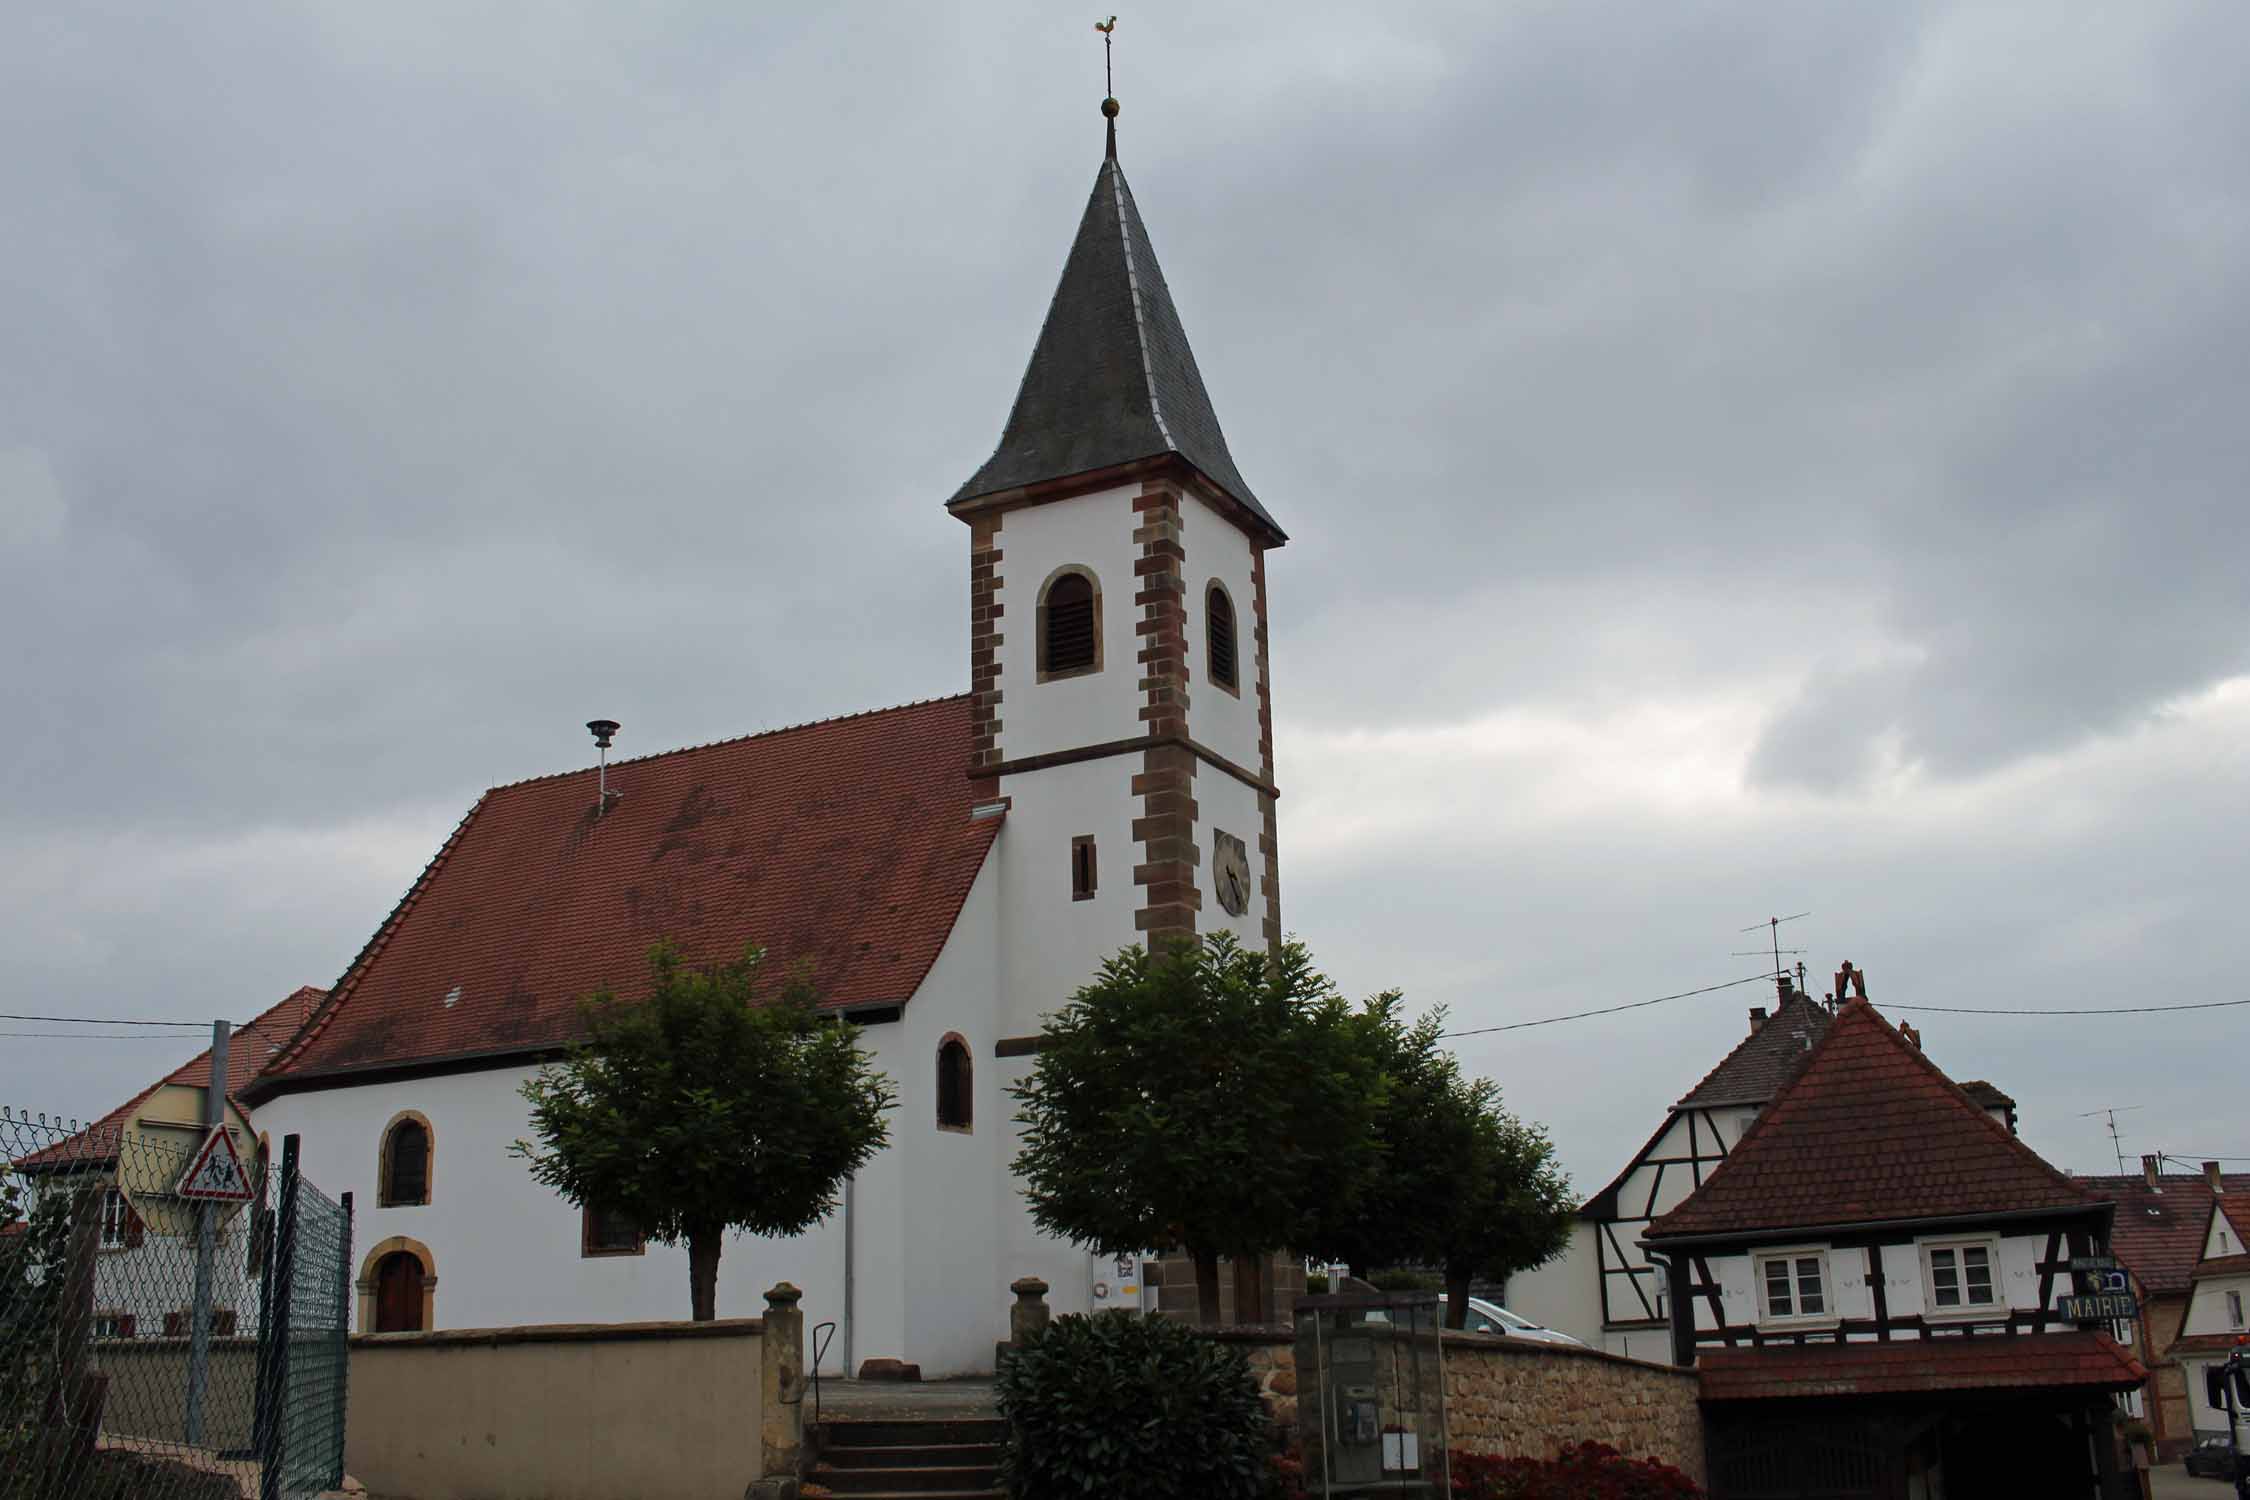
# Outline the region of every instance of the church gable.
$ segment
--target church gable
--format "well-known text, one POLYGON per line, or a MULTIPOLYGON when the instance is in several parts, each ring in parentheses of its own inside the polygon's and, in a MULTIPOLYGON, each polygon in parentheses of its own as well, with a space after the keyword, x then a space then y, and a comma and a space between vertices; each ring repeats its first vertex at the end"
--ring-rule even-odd
POLYGON ((966 776, 971 734, 967 699, 954 697, 611 764, 607 808, 601 807, 594 769, 520 782, 485 793, 346 975, 325 1007, 254 1087, 268 1094, 342 1075, 430 1063, 530 1055, 575 1037, 579 997, 606 985, 629 997, 645 985, 649 947, 669 939, 693 962, 726 959, 756 941, 780 967, 808 960, 827 1006, 899 1005, 914 994, 943 946, 1001 822, 970 816, 994 787, 966 776))

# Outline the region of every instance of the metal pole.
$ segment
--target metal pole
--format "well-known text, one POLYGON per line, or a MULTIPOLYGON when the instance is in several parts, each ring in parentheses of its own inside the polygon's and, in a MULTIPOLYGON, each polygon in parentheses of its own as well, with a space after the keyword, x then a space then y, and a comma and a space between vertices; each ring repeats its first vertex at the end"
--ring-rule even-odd
POLYGON ((271 1342, 270 1408, 260 1455, 260 1500, 283 1500, 282 1466, 285 1460, 289 1397, 289 1368, 292 1337, 291 1314, 298 1228, 300 1136, 293 1134, 284 1137, 282 1174, 272 1266, 273 1295, 267 1308, 268 1336, 271 1342))
POLYGON ((334 1373, 334 1430, 335 1463, 329 1479, 329 1488, 340 1489, 343 1485, 347 1406, 349 1341, 351 1321, 353 1231, 354 1227, 354 1196, 346 1191, 340 1196, 341 1225, 337 1272, 337 1290, 339 1314, 334 1373))
MULTIPOLYGON (((218 1204, 205 1200, 197 1205, 197 1240, 186 1395, 185 1438, 189 1447, 203 1446, 204 1400, 207 1385, 218 1204)), ((224 1020, 213 1022, 209 1081, 206 1087, 203 1112, 206 1140, 213 1129, 225 1129, 231 1026, 224 1020)))

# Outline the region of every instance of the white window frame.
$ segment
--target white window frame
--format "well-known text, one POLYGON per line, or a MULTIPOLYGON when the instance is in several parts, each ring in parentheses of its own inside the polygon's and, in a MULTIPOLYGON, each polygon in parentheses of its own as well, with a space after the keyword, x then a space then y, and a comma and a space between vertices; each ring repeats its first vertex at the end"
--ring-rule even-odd
POLYGON ((133 1211, 120 1188, 113 1185, 104 1189, 97 1249, 102 1252, 116 1252, 130 1248, 130 1227, 133 1211))
POLYGON ((1837 1304, 1837 1288, 1829 1249, 1824 1243, 1756 1250, 1750 1256, 1753 1284, 1759 1325, 1763 1327, 1796 1328, 1833 1326, 1841 1320, 1837 1304), (1769 1308, 1766 1264, 1774 1260, 1788 1261, 1792 1311, 1787 1314, 1774 1314, 1769 1308), (1823 1311, 1808 1314, 1801 1311, 1802 1293, 1795 1261, 1811 1257, 1818 1261, 1823 1311))
POLYGON ((2010 1306, 2004 1284, 2000 1241, 1997 1236, 1966 1236, 1930 1239, 1918 1242, 1923 1280, 1925 1318, 1939 1321, 1979 1321, 2008 1315, 2010 1306), (1987 1252, 1992 1298, 1989 1303, 1975 1304, 1967 1301, 1968 1281, 1960 1252, 1970 1248, 1983 1248, 1987 1252), (1938 1304, 1933 1251, 1953 1250, 1956 1260, 1956 1273, 1964 1301, 1958 1307, 1943 1307, 1938 1304))

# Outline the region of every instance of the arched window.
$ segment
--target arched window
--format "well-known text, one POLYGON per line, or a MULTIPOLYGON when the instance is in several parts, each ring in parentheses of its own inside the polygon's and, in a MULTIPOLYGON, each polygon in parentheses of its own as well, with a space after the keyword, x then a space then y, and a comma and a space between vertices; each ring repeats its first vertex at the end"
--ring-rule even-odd
POLYGON ((1207 589, 1207 656, 1209 677, 1215 684, 1231 692, 1239 690, 1239 657, 1235 613, 1231 599, 1222 585, 1215 581, 1207 589))
POLYGON ((432 1172, 432 1136, 428 1120, 416 1112, 404 1112, 391 1122, 383 1139, 379 1167, 378 1206, 407 1206, 429 1204, 432 1172))
POLYGON ((1038 680, 1096 672, 1101 667, 1100 594, 1095 578, 1082 568, 1066 566, 1050 576, 1042 592, 1037 610, 1038 680))
POLYGON ((971 1057, 966 1043, 958 1035, 950 1035, 941 1043, 937 1057, 937 1123, 938 1127, 966 1131, 971 1129, 973 1114, 972 1089, 973 1077, 971 1057))

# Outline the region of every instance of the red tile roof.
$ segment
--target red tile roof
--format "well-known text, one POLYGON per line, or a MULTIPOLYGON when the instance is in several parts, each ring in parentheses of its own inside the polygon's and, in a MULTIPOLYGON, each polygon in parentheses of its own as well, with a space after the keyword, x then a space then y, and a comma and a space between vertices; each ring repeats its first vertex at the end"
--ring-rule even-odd
POLYGON ((2096 1209, 2105 1201, 2045 1162, 1989 1115, 1863 1000, 1841 1006, 1823 1036, 1714 1174, 1679 1207, 1650 1224, 1650 1239, 2071 1208, 2096 1209))
MULTIPOLYGON (((2079 1177, 2080 1184, 2117 1204, 2111 1238, 2111 1253, 2134 1274, 2145 1296, 2185 1294, 2206 1240, 2213 1195, 2203 1174, 2160 1176, 2160 1190, 2150 1188, 2143 1174, 2079 1177)), ((2227 1174, 2223 1180, 2228 1196, 2250 1195, 2250 1174, 2227 1174)))
POLYGON ((2183 1336, 2178 1338, 2163 1352, 2169 1357, 2185 1354, 2225 1354, 2250 1341, 2250 1337, 2241 1332, 2232 1331, 2183 1336))
POLYGON ((594 769, 500 786, 481 797, 342 978, 327 1005, 252 1091, 259 1095, 343 1070, 537 1051, 577 1035, 579 998, 606 985, 629 997, 645 987, 650 946, 670 939, 692 963, 735 958, 752 941, 765 946, 774 974, 803 959, 830 1007, 908 1000, 937 958, 999 827, 999 819, 971 820, 971 807, 996 795, 992 781, 972 781, 969 699, 955 696, 611 764, 612 807, 599 814, 594 769))
POLYGON ((1704 1401, 1911 1394, 1928 1392, 2074 1389, 2119 1391, 2136 1388, 2146 1379, 2146 1368, 2104 1333, 2072 1332, 1940 1338, 1883 1343, 1819 1344, 1701 1351, 1696 1365, 1704 1401))
MULTIPOLYGON (((208 1046, 178 1068, 154 1082, 75 1135, 20 1160, 17 1165, 27 1168, 111 1160, 115 1156, 119 1134, 137 1115, 148 1099, 164 1086, 208 1088, 211 1076, 210 1050, 208 1046)), ((241 1093, 275 1053, 286 1045, 329 992, 318 987, 304 986, 236 1030, 229 1043, 227 1090, 230 1098, 247 1112, 241 1093)))
POLYGON ((2250 1253, 2238 1253, 2211 1257, 2199 1261, 2194 1272, 2194 1279, 2201 1280, 2210 1277, 2230 1276, 2250 1273, 2250 1253))

